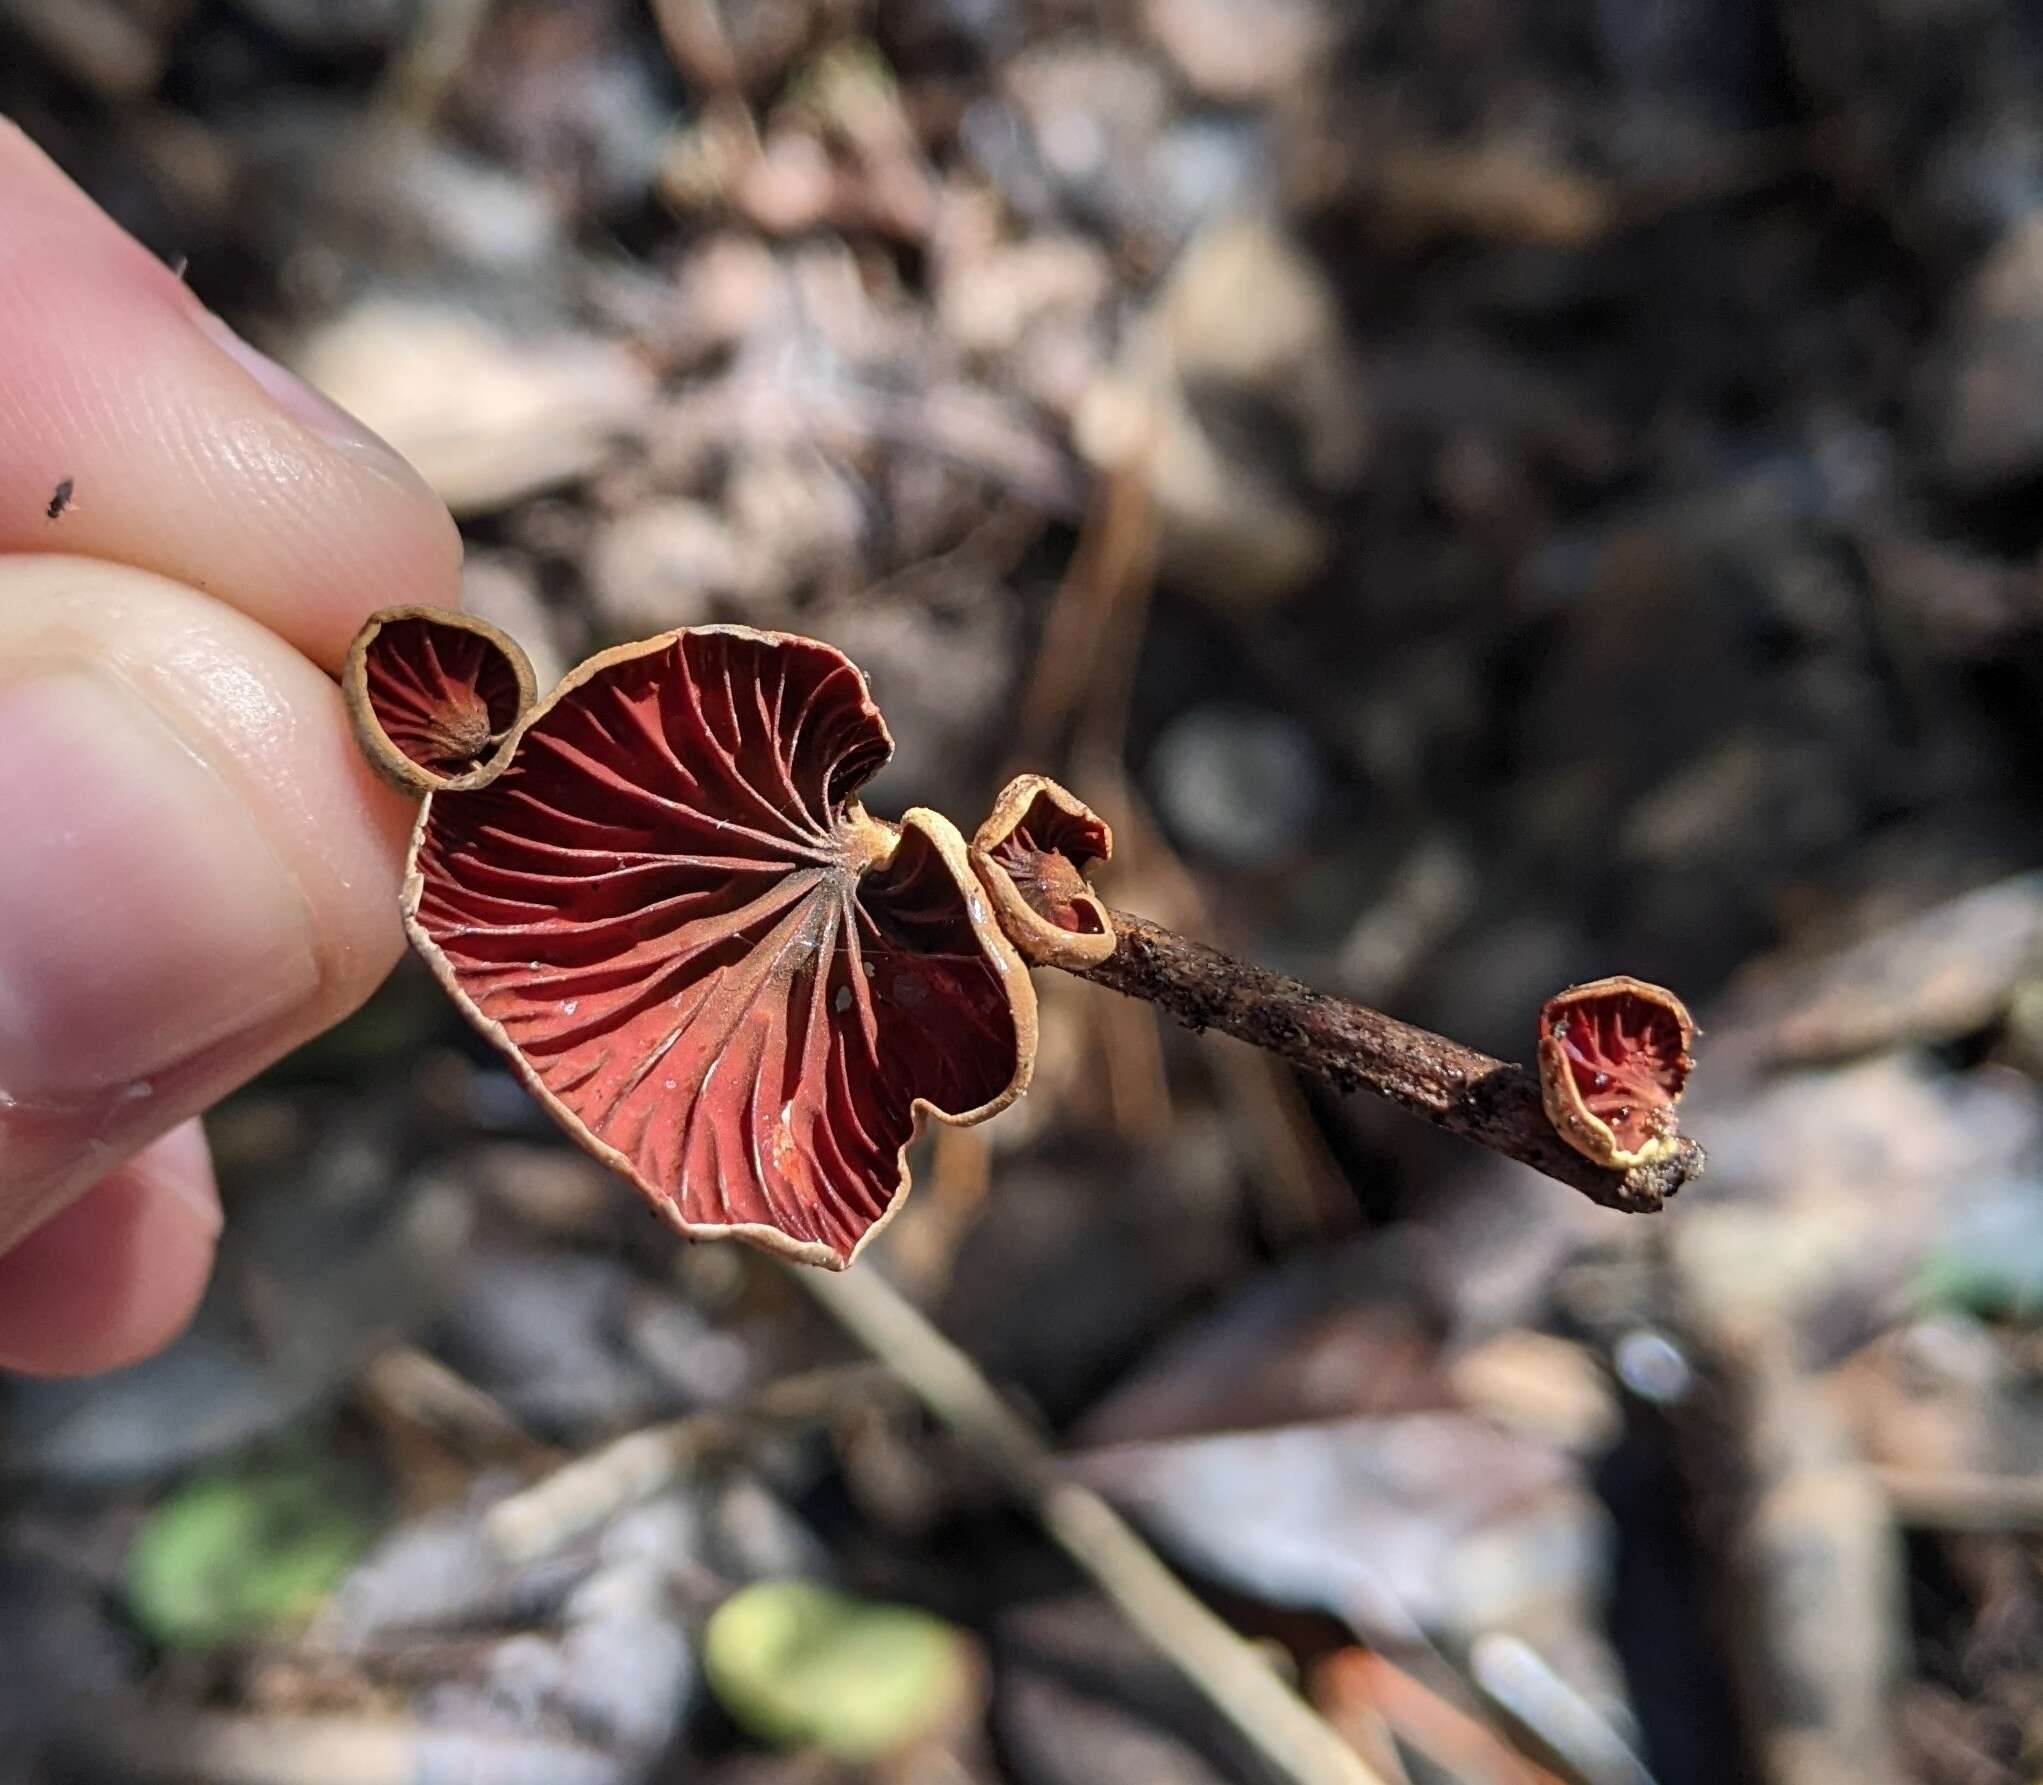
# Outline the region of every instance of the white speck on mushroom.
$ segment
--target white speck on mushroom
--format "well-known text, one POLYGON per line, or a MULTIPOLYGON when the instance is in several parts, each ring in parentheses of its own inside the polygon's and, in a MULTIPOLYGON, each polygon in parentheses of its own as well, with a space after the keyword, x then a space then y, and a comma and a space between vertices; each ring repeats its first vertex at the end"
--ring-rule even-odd
POLYGON ((137 1101, 146 1099, 153 1095, 153 1085, 148 1079, 138 1079, 124 1086, 120 1094, 123 1101, 137 1101))
POLYGON ((671 1077, 663 1080, 665 1090, 672 1091, 677 1088, 677 1081, 671 1077))
POLYGON ((853 1002, 853 994, 849 985, 840 985, 834 996, 833 1005, 837 1013, 841 1014, 849 1010, 853 1002))
POLYGON ((968 908, 971 921, 975 924, 983 923, 986 915, 983 903, 976 894, 969 897, 968 908))
POLYGON ((796 1182, 802 1188, 799 1151, 793 1132, 791 1120, 793 1105, 791 1100, 783 1106, 770 1132, 769 1142, 775 1167, 785 1176, 796 1182))
POLYGON ((562 1001, 561 1009, 564 1013, 570 1015, 574 1015, 578 1007, 578 1000, 571 1000, 562 1001))

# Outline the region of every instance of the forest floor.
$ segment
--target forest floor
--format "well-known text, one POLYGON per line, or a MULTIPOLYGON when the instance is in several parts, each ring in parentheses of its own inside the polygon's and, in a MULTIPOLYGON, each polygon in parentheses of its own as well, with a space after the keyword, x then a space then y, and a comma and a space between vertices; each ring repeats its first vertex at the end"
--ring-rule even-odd
POLYGON ((1064 1552, 1012 1453, 939 1423, 917 1397, 935 1325, 1055 1451, 1049 1478, 1102 1495, 1388 1784, 2022 1785, 2043 1765, 2043 17, 1979 0, 1123 0, 0 0, 0 104, 219 311, 407 451, 463 522, 468 603, 525 644, 544 684, 596 648, 682 624, 728 620, 822 636, 863 665, 900 748, 871 803, 938 806, 969 831, 1010 772, 1056 774, 1115 825, 1110 900, 1515 1060, 1551 991, 1613 971, 1675 986, 1707 1031, 1686 1116, 1712 1167, 1663 1217, 1625 1217, 1079 982, 1046 975, 1037 1088, 996 1123, 924 1138, 908 1208, 835 1295, 732 1246, 687 1247, 555 1131, 411 961, 359 1016, 222 1107, 210 1124, 231 1219, 219 1281, 191 1333, 165 1356, 102 1382, 0 1384, 0 1748, 29 1780, 930 1782, 1193 1785, 1283 1777, 1064 1552))

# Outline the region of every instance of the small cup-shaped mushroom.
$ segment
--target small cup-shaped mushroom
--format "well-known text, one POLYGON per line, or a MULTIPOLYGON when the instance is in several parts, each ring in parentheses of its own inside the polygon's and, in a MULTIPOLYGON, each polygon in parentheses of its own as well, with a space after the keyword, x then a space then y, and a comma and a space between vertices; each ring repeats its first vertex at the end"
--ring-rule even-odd
POLYGON ((342 688, 360 747, 380 774, 413 795, 481 786, 500 771, 514 744, 516 723, 534 702, 537 687, 529 661, 517 643, 488 622, 448 609, 406 605, 374 614, 352 641, 343 669, 342 688))
POLYGON ((874 1234, 907 1191, 906 1151, 923 1112, 959 1125, 989 1117, 1023 1090, 1034 1062, 1037 1012, 1026 969, 987 912, 959 833, 938 814, 911 810, 898 827, 867 816, 853 794, 891 756, 891 740, 859 671, 836 650, 811 640, 735 627, 701 627, 610 650, 573 671, 520 728, 511 762, 483 788, 428 798, 418 825, 402 904, 412 939, 457 1002, 579 1144, 629 1177, 684 1235, 741 1238, 801 1261, 842 1268, 874 1234))
POLYGON ((973 840, 973 861, 1003 928, 1023 957, 1033 963, 1081 971, 1099 964, 1114 952, 1116 938, 1107 910, 1083 877, 1088 866, 1111 858, 1112 838, 1109 826, 1066 789, 1047 777, 1032 774, 1017 777, 1004 788, 973 840))
POLYGON ((1693 1064, 1690 1049, 1697 1031, 1682 1001, 1664 988, 1626 976, 1615 976, 1568 988, 1547 1001, 1541 1010, 1538 1038, 1538 1068, 1545 1111, 1564 1141, 1601 1166, 1625 1170, 1664 1157, 1678 1141, 1677 1106, 1693 1064))

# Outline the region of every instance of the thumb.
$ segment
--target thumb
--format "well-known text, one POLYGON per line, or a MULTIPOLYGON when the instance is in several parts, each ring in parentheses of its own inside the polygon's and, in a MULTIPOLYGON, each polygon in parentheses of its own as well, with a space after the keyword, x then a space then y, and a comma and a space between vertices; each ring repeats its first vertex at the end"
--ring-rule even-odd
POLYGON ((400 946, 395 894, 408 808, 370 776, 351 741, 337 689, 316 667, 265 627, 207 596, 147 572, 83 558, 0 557, 0 945, 0 1253, 120 1163, 358 1004, 389 968, 400 946))

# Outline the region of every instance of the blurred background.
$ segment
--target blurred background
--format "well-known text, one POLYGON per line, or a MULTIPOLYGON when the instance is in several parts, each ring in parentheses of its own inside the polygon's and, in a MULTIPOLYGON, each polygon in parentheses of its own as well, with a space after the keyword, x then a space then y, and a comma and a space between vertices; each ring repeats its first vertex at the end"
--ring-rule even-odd
MULTIPOLYGON (((213 306, 408 452, 464 523, 467 597, 553 676, 595 648, 688 622, 734 620, 825 637, 864 666, 901 747, 873 806, 938 805, 969 831, 1011 771, 1055 773, 1115 824, 1110 900, 1516 1059, 1546 994, 1618 970, 1676 986, 1709 1031, 1686 1115, 1712 1166, 1664 1217, 1629 1218, 1063 976, 1045 974, 1037 1091, 990 1126, 925 1139, 908 1208, 858 1270, 918 1306, 1389 1785, 2018 1785, 2043 1755, 2043 10, 1976 0, 0 0, 0 104, 213 306)), ((230 1234, 212 1299, 172 1352, 99 1382, 0 1382, 0 1772, 9 1782, 1243 1784, 1286 1777, 1173 1670, 1171 1630, 1138 1634, 1030 1513, 1016 1468, 917 1403, 927 1331, 871 1355, 771 1260, 678 1241, 551 1127, 411 962, 365 1011, 216 1113, 230 1234)))

